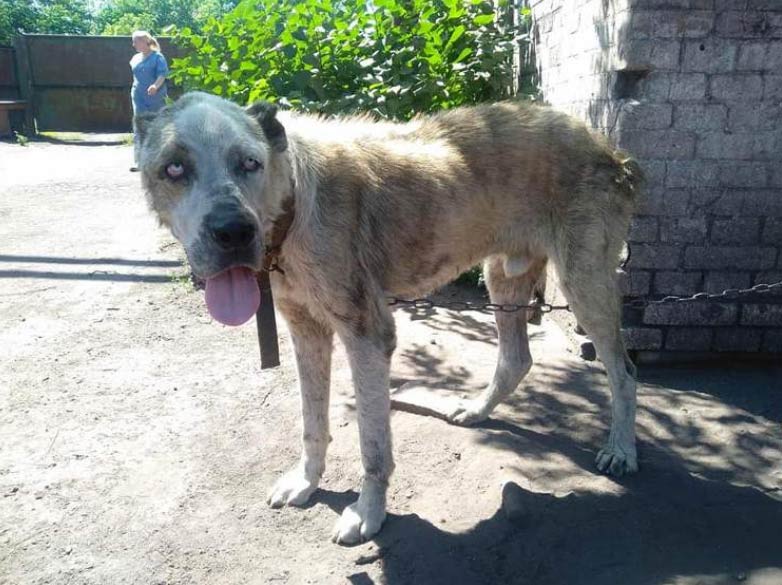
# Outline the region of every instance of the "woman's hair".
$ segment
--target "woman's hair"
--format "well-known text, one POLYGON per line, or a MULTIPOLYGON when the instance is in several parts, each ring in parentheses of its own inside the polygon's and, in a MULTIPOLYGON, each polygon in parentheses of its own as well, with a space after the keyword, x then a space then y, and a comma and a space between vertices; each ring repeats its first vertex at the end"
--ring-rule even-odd
POLYGON ((142 30, 137 30, 132 33, 132 39, 134 40, 137 38, 142 38, 146 40, 152 50, 158 52, 160 51, 160 47, 157 41, 148 31, 142 30))

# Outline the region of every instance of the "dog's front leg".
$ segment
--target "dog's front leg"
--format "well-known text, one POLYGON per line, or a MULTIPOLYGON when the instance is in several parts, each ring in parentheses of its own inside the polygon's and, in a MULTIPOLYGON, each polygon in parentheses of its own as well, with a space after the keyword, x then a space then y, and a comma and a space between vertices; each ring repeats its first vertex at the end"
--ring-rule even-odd
POLYGON ((355 389, 361 454, 364 471, 364 475, 358 501, 345 509, 335 527, 333 538, 336 543, 354 544, 368 539, 379 531, 386 516, 386 493, 390 476, 394 468, 390 427, 390 408, 389 379, 390 359, 395 346, 394 320, 385 307, 378 307, 376 312, 365 324, 340 334, 348 355, 355 389))
POLYGON ((326 452, 330 440, 328 414, 333 333, 330 328, 312 318, 303 307, 284 302, 278 304, 288 323, 293 342, 300 384, 303 427, 301 460, 298 465, 279 479, 269 493, 268 502, 274 508, 286 505, 303 505, 317 488, 325 467, 326 452))

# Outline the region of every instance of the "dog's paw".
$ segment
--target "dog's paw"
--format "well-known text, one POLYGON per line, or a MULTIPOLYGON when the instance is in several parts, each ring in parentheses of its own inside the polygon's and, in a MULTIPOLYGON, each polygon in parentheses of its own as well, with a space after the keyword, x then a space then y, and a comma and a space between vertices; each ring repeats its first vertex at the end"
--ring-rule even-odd
POLYGON ((344 509, 344 510, 334 529, 332 539, 335 543, 340 544, 349 545, 358 544, 367 540, 376 534, 380 529, 386 517, 386 513, 384 508, 362 510, 359 502, 357 502, 344 509))
POLYGON ((488 417, 481 405, 473 401, 463 400, 452 410, 446 416, 448 422, 462 426, 468 426, 477 424, 487 419, 488 417))
POLYGON ((278 480, 270 491, 266 502, 273 508, 278 508, 285 505, 298 506, 305 504, 318 486, 318 482, 308 480, 300 470, 296 469, 285 474, 278 480))
POLYGON ((332 540, 338 544, 351 545, 360 543, 369 539, 379 531, 386 517, 385 492, 385 485, 374 481, 365 479, 361 494, 357 502, 345 508, 333 531, 332 540))
POLYGON ((628 474, 634 473, 638 471, 637 455, 635 447, 623 448, 614 444, 609 444, 598 452, 595 462, 598 469, 602 472, 619 477, 628 474))

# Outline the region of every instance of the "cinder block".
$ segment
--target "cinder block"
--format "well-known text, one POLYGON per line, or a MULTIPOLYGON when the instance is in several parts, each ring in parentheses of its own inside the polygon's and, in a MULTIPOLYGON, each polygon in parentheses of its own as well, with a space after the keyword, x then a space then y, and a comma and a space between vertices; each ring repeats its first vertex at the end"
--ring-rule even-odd
POLYGON ((621 146, 640 158, 662 158, 672 160, 692 159, 695 149, 695 137, 694 133, 675 130, 653 130, 649 131, 625 130, 621 132, 621 146))
POLYGON ((742 306, 741 325, 750 325, 768 327, 777 327, 782 326, 782 304, 757 303, 759 304, 746 304, 742 306))
POLYGON ((765 130, 773 130, 780 127, 782 120, 782 108, 779 103, 765 102, 759 104, 755 102, 748 103, 734 102, 730 104, 728 118, 728 128, 732 131, 765 130))
POLYGON ((712 130, 724 130, 727 126, 727 106, 719 104, 676 104, 674 112, 674 124, 675 128, 683 130, 697 130, 701 131, 712 130))
POLYGON ((775 165, 771 167, 771 172, 769 176, 769 186, 771 187, 778 188, 782 187, 782 165, 775 165))
POLYGON ((690 0, 630 0, 629 4, 631 8, 644 9, 659 9, 682 8, 690 8, 690 0))
POLYGON ((778 246, 782 246, 782 218, 771 217, 766 220, 761 239, 763 243, 776 245, 778 246))
POLYGON ((683 218, 662 218, 660 226, 660 238, 662 242, 679 243, 700 243, 705 241, 707 233, 707 225, 705 217, 697 218, 683 218))
POLYGON ((782 329, 772 329, 768 330, 764 330, 764 337, 762 347, 762 352, 775 353, 782 353, 782 329))
POLYGON ((663 271, 659 271, 654 274, 654 283, 653 288, 654 294, 661 295, 691 295, 701 290, 702 276, 701 272, 663 271))
MULTIPOLYGON (((766 284, 770 285, 782 282, 782 266, 778 266, 777 270, 765 271, 756 273, 753 280, 753 286, 760 284, 766 284)), ((761 298, 765 300, 770 298, 777 299, 782 298, 782 288, 775 288, 763 294, 761 298)))
POLYGON ((722 270, 728 269, 749 271, 754 270, 765 270, 773 268, 776 260, 777 250, 771 247, 747 246, 692 246, 685 249, 684 262, 684 268, 689 269, 722 270))
POLYGON ((768 42, 746 42, 739 45, 738 58, 736 64, 736 70, 743 71, 761 71, 766 67, 768 46, 768 42))
POLYGON ((713 75, 709 80, 709 89, 710 95, 713 99, 733 102, 737 101, 742 102, 760 102, 763 97, 763 78, 761 74, 753 73, 737 73, 728 75, 723 74, 713 75))
POLYGON ((727 133, 723 131, 717 132, 705 132, 699 135, 696 150, 696 157, 703 159, 718 159, 751 160, 753 157, 756 141, 756 134, 752 133, 727 133))
POLYGON ((666 172, 666 164, 664 160, 645 160, 640 163, 646 180, 646 188, 648 189, 664 185, 666 172))
POLYGON ((688 214, 688 209, 689 191, 684 189, 675 189, 654 188, 645 190, 639 200, 638 213, 644 215, 684 216, 688 214))
POLYGON ((669 104, 642 102, 634 102, 623 107, 618 118, 618 125, 621 133, 625 130, 651 130, 668 128, 672 125, 673 111, 673 106, 669 104))
POLYGON ((733 218, 729 220, 715 220, 712 226, 710 241, 714 244, 754 244, 758 242, 760 238, 760 225, 759 218, 755 217, 746 217, 744 218, 733 218))
POLYGON ((684 302, 671 304, 651 305, 645 309, 643 323, 651 325, 693 325, 706 326, 729 325, 735 324, 738 316, 738 305, 714 302, 684 302))
POLYGON ((769 43, 768 43, 765 55, 765 60, 763 65, 763 69, 770 72, 778 72, 782 71, 782 42, 778 41, 774 41, 769 43))
POLYGON ((653 68, 659 70, 677 70, 679 66, 680 42, 675 40, 671 41, 667 40, 637 40, 629 41, 624 45, 619 47, 619 56, 625 63, 627 68, 631 69, 642 68, 653 68))
POLYGON ((765 84, 763 98, 765 101, 782 100, 782 75, 769 75, 771 74, 765 76, 765 84))
POLYGON ((683 56, 681 70, 685 72, 726 73, 733 71, 736 65, 739 44, 732 40, 709 38, 696 41, 687 41, 683 46, 683 56))
POLYGON ((782 39, 782 12, 767 12, 766 14, 768 25, 767 36, 773 39, 782 39))
POLYGON ((780 10, 781 6, 780 5, 779 0, 748 0, 747 10, 780 10))
POLYGON ((713 161, 699 161, 672 161, 667 163, 666 186, 670 188, 678 188, 695 187, 699 188, 710 187, 715 187, 720 185, 720 164, 713 161))
POLYGON ((625 344, 627 349, 632 350, 653 350, 662 348, 662 330, 657 328, 637 327, 627 327, 622 329, 625 344))
MULTIPOLYGON (((730 11, 722 12, 718 14, 715 22, 715 31, 719 36, 746 39, 763 37, 769 25, 765 12, 761 12, 746 10, 732 10, 730 11)), ((740 8, 739 4, 734 2, 734 8, 740 8)))
POLYGON ((730 327, 728 328, 716 328, 713 346, 716 351, 747 352, 756 352, 760 349, 763 330, 748 328, 744 328, 730 327))
POLYGON ((669 88, 668 98, 673 102, 682 101, 699 101, 705 99, 707 86, 707 79, 705 73, 677 73, 672 75, 668 78, 669 88))
POLYGON ((719 182, 721 186, 737 188, 762 188, 767 186, 769 173, 768 168, 765 163, 745 162, 732 162, 724 161, 719 164, 719 182))
POLYGON ((747 216, 782 217, 782 198, 778 190, 763 189, 759 190, 749 190, 744 192, 741 214, 747 216))
POLYGON ((707 36, 714 26, 715 16, 712 11, 698 10, 691 8, 685 11, 677 10, 658 10, 650 13, 652 25, 652 37, 657 38, 699 38, 707 36))
POLYGON ((680 351, 708 351, 711 347, 713 335, 713 330, 709 328, 675 327, 671 327, 666 331, 665 349, 680 351))
POLYGON ((735 10, 736 6, 736 0, 714 0, 715 5, 715 9, 718 13, 733 10, 735 10))
POLYGON ((656 11, 637 10, 632 13, 630 25, 630 36, 634 39, 648 39, 654 37, 656 11))
POLYGON ((630 269, 673 269, 678 267, 681 253, 681 247, 679 246, 648 244, 633 244, 629 244, 630 253, 630 259, 626 266, 630 269))
POLYGON ((635 297, 648 295, 650 291, 650 286, 651 276, 650 272, 635 270, 622 270, 618 272, 618 279, 621 295, 635 297))
POLYGON ((706 276, 704 290, 711 294, 717 294, 729 289, 745 289, 749 287, 750 281, 750 274, 747 272, 709 272, 706 276))
POLYGON ((658 241, 658 222, 656 217, 636 217, 632 218, 628 237, 628 241, 646 243, 658 241))
MULTIPOLYGON (((665 102, 669 99, 669 95, 671 90, 671 74, 667 72, 652 71, 639 83, 638 90, 638 98, 653 102, 665 102)), ((704 96, 705 94, 705 78, 704 80, 704 96)))
POLYGON ((752 159, 757 160, 781 161, 782 157, 782 130, 776 130, 774 131, 756 131, 754 134, 752 159))
POLYGON ((706 215, 711 216, 715 215, 722 216, 734 216, 740 214, 744 200, 744 191, 722 188, 708 188, 706 189, 694 189, 691 191, 687 209, 687 216, 702 216, 706 215))
MULTIPOLYGON (((760 283, 767 284, 772 284, 782 282, 782 270, 774 270, 770 271, 760 272, 755 275, 753 282, 753 286, 760 283)), ((779 291, 779 294, 782 294, 782 291, 779 291)), ((768 294, 773 294, 769 292, 768 294)))

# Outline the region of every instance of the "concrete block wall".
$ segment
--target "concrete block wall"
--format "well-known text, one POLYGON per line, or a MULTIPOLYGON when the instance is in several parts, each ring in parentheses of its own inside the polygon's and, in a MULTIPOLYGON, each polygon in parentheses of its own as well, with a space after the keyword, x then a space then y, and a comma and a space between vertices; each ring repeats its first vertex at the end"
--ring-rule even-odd
MULTIPOLYGON (((782 0, 529 0, 536 24, 536 50, 544 99, 553 106, 584 119, 642 162, 648 177, 647 189, 628 237, 629 259, 620 277, 625 297, 687 295, 701 291, 715 292, 782 280, 782 0)), ((625 337, 630 349, 658 352, 782 352, 782 294, 719 302, 651 306, 643 310, 627 310, 624 315, 625 337)))

